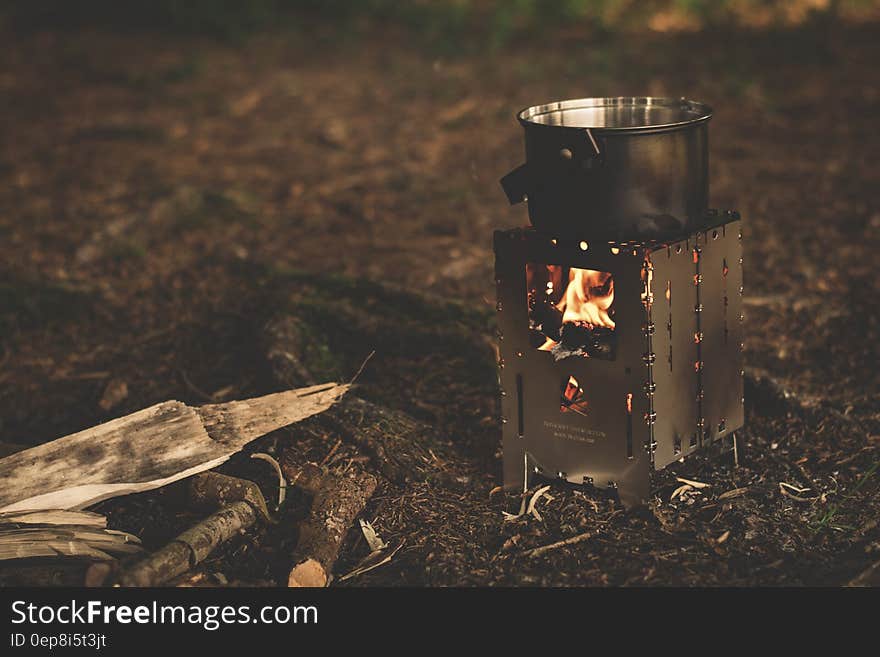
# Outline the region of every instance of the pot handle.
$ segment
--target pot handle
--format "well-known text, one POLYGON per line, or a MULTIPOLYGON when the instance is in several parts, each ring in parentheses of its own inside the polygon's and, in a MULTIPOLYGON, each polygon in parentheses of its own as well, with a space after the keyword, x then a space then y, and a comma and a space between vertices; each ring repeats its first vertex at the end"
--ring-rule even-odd
MULTIPOLYGON (((602 151, 596 139, 589 128, 573 132, 574 140, 570 147, 564 147, 559 150, 559 158, 568 168, 574 165, 583 166, 589 162, 601 162, 602 151)), ((536 176, 527 161, 501 178, 500 183, 511 205, 519 203, 527 199, 527 195, 536 183, 536 176)), ((542 167, 547 175, 547 169, 542 167)))
POLYGON ((511 205, 514 205, 526 200, 528 191, 531 187, 532 180, 531 171, 528 163, 524 163, 501 178, 500 183, 511 205))

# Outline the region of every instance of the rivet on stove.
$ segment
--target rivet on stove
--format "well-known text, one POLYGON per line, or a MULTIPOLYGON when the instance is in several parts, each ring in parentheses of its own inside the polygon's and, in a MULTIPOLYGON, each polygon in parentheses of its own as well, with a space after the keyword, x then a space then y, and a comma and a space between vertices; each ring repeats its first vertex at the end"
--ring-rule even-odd
POLYGON ((656 360, 656 355, 654 352, 651 352, 643 354, 643 361, 647 364, 653 364, 656 360))
POLYGON ((656 411, 650 411, 652 412, 645 413, 644 417, 646 424, 654 424, 656 421, 657 415, 656 411))
POLYGON ((697 313, 701 313, 703 310, 704 309, 703 304, 696 304, 694 308, 694 312, 697 313))
POLYGON ((589 246, 588 242, 584 241, 580 241, 579 246, 580 250, 584 251, 588 250, 589 246))
POLYGON ((503 358, 500 358, 498 362, 498 365, 499 369, 503 369, 505 364, 505 362, 503 358))
POLYGON ((643 326, 643 331, 645 335, 650 335, 654 334, 655 330, 655 325, 652 321, 651 323, 648 323, 643 326))
POLYGON ((506 424, 508 423, 508 419, 505 417, 501 417, 501 420, 502 424, 506 424))
POLYGON ((517 357, 521 357, 523 356, 523 352, 521 351, 516 351, 516 355, 517 357))
POLYGON ((653 395, 656 390, 656 382, 646 382, 643 387, 647 396, 653 395))
POLYGON ((496 304, 496 310, 499 311, 499 312, 503 310, 503 305, 501 301, 498 301, 496 304))

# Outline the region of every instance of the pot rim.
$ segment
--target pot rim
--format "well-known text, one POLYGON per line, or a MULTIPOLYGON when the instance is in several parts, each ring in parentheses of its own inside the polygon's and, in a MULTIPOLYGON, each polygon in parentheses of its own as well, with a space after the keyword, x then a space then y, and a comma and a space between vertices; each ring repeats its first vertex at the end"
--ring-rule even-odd
POLYGON ((703 103, 682 98, 640 96, 622 97, 596 97, 573 99, 526 107, 518 112, 516 116, 523 127, 533 127, 588 129, 598 133, 619 133, 668 130, 679 129, 707 121, 712 117, 713 111, 711 107, 703 103), (682 120, 660 123, 647 123, 643 125, 610 126, 604 125, 564 125, 548 123, 538 120, 540 117, 555 113, 565 114, 574 110, 605 108, 617 108, 634 107, 672 109, 681 113, 682 120))

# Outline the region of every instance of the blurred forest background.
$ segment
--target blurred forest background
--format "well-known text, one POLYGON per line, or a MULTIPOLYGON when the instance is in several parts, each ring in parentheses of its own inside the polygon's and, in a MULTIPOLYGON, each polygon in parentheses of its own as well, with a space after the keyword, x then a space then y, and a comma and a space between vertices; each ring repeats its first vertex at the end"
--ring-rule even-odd
MULTIPOLYGON (((880 1, 860 0, 359 0, 33 0, 0 2, 0 443, 37 444, 170 398, 194 404, 248 397, 280 389, 266 365, 266 323, 285 312, 310 323, 308 368, 316 378, 348 379, 374 348, 357 395, 413 416, 451 439, 449 467, 462 487, 453 491, 431 483, 382 489, 367 512, 385 541, 407 544, 390 564, 353 583, 407 584, 843 583, 880 558, 880 487, 874 474, 880 461, 880 283, 876 262, 880 244, 880 132, 880 1), (689 96, 715 108, 710 130, 710 201, 743 212, 747 369, 775 381, 776 397, 749 392, 740 468, 699 461, 682 472, 713 484, 676 501, 663 489, 651 509, 629 513, 569 490, 542 505, 543 522, 501 523, 502 497, 488 494, 500 481, 498 394, 491 348, 494 314, 492 231, 528 223, 525 208, 508 206, 497 180, 523 160, 522 133, 513 116, 521 107, 566 98, 620 95, 689 96), (520 558, 517 551, 569 536, 599 526, 597 541, 539 559, 520 558), (807 492, 786 496, 780 481, 807 492)), ((152 548, 174 535, 181 523, 151 496, 103 507, 115 526, 135 532, 152 548)), ((246 540, 251 560, 222 555, 208 567, 245 582, 272 580, 284 569, 284 555, 268 556, 258 538, 246 540)), ((308 458, 319 462, 337 449, 332 435, 300 443, 308 458)), ((352 542, 348 564, 367 548, 352 542)))
POLYGON ((74 3, 59 0, 38 0, 26 3, 4 0, 7 15, 20 26, 68 26, 97 25, 126 29, 155 29, 239 38, 268 27, 301 27, 314 18, 331 20, 341 27, 356 29, 392 24, 438 43, 470 34, 496 47, 521 34, 549 28, 591 29, 597 31, 691 31, 715 27, 765 28, 802 25, 815 20, 863 21, 876 19, 880 13, 876 0, 559 0, 551 3, 538 0, 371 0, 252 0, 243 3, 226 0, 132 0, 125 2, 90 0, 74 3))

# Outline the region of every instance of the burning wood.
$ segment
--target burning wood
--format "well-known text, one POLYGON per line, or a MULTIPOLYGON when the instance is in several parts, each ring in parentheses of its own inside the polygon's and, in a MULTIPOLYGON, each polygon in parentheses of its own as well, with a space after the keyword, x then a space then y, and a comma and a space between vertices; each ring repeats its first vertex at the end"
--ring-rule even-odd
POLYGON ((551 351, 556 361, 573 356, 614 359, 616 348, 615 323, 612 318, 614 295, 614 283, 612 275, 607 272, 554 265, 536 265, 529 262, 527 269, 528 301, 532 344, 540 350, 551 351), (567 281, 563 290, 562 285, 563 280, 567 281))

